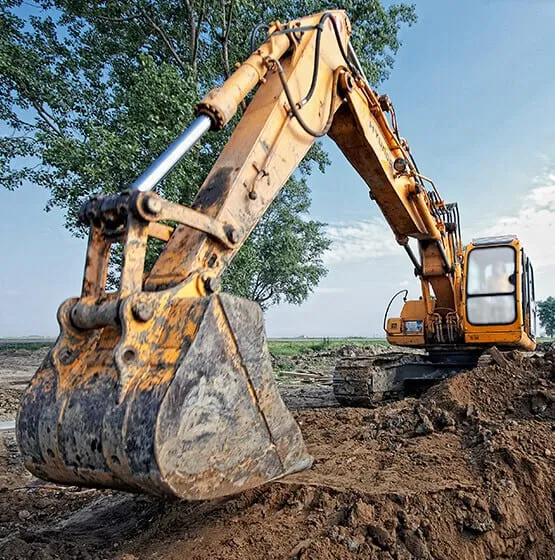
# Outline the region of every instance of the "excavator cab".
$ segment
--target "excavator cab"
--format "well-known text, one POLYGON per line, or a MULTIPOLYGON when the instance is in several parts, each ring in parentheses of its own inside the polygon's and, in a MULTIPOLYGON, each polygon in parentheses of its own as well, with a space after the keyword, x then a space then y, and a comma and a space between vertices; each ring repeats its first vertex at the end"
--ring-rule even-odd
POLYGON ((475 239, 464 248, 460 263, 461 277, 460 281, 462 296, 458 308, 439 308, 436 297, 430 296, 428 290, 422 289, 428 297, 404 302, 400 317, 387 319, 386 330, 388 341, 395 345, 419 348, 428 348, 432 345, 437 352, 443 347, 450 352, 453 345, 465 345, 469 349, 476 345, 484 348, 492 345, 533 350, 535 346, 536 314, 533 267, 516 236, 510 235, 475 239))
POLYGON ((465 249, 466 278, 463 284, 464 294, 463 322, 464 320, 465 344, 494 345, 501 347, 519 347, 525 350, 533 350, 535 346, 536 322, 536 312, 533 268, 516 235, 474 239, 465 249))

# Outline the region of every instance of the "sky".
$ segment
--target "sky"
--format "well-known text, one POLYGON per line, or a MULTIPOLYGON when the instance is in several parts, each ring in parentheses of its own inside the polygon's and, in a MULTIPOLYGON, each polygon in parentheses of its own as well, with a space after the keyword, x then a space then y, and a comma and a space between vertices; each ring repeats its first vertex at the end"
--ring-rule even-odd
MULTIPOLYGON (((516 233, 523 241, 536 269, 536 290, 539 300, 555 293, 555 165, 555 32, 555 3, 550 0, 416 0, 418 23, 401 31, 402 44, 389 79, 378 90, 389 95, 395 107, 401 135, 408 140, 421 172, 434 180, 445 201, 459 203, 464 239, 502 233, 516 233)), ((280 305, 266 312, 266 333, 271 337, 317 336, 383 336, 382 324, 385 307, 394 293, 406 287, 416 299, 420 292, 405 252, 397 246, 377 206, 368 198, 368 189, 330 139, 323 142, 333 161, 326 174, 314 173, 310 180, 313 204, 310 216, 328 224, 327 231, 334 243, 324 257, 329 273, 302 306, 280 305)), ((79 295, 85 256, 85 241, 73 238, 64 228, 60 211, 44 212, 48 193, 29 185, 11 193, 0 188, 0 208, 4 209, 0 227, 0 337, 57 334, 56 310, 63 299, 79 295)))

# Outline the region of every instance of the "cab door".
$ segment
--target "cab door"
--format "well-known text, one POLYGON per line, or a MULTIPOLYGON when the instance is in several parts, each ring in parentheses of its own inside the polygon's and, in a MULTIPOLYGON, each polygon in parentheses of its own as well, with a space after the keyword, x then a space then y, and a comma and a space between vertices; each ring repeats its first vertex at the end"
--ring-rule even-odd
POLYGON ((466 249, 464 325, 465 342, 471 344, 493 344, 507 348, 519 348, 532 351, 535 347, 536 313, 533 274, 533 270, 517 239, 506 240, 502 239, 492 239, 474 240, 466 249))
POLYGON ((526 258, 526 265, 524 269, 526 276, 526 283, 528 291, 528 302, 527 315, 529 318, 529 333, 530 337, 535 339, 537 326, 537 306, 535 300, 534 271, 529 258, 526 258))
POLYGON ((532 264, 522 249, 522 307, 524 328, 526 333, 532 338, 536 337, 537 309, 535 298, 534 275, 532 264))

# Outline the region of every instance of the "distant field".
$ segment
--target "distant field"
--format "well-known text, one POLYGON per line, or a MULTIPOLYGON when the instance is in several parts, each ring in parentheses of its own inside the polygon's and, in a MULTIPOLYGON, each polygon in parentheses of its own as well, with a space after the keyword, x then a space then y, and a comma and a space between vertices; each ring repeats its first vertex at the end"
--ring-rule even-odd
MULTIPOLYGON (((293 356, 308 350, 321 350, 337 348, 349 344, 356 345, 387 344, 386 339, 362 338, 355 337, 351 338, 314 338, 292 339, 270 339, 268 342, 270 350, 274 355, 293 356)), ((51 346, 55 341, 51 339, 0 339, 0 353, 16 349, 21 349, 33 351, 45 346, 51 346)))
MULTIPOLYGON (((363 338, 353 337, 351 338, 313 338, 291 339, 270 339, 268 343, 270 351, 275 355, 288 356, 292 356, 297 355, 307 350, 318 351, 337 348, 346 345, 356 345, 360 346, 373 345, 389 345, 385 339, 375 338, 363 338)), ((21 349, 33 351, 45 346, 50 346, 54 343, 54 339, 0 339, 0 353, 3 352, 16 349, 21 349)), ((538 342, 554 341, 554 339, 544 337, 539 337, 538 342)))
POLYGON ((0 352, 23 349, 24 350, 28 350, 32 351, 37 350, 45 346, 49 346, 52 344, 46 343, 48 344, 40 343, 0 343, 0 352))
POLYGON ((332 349, 347 345, 356 345, 360 346, 375 345, 389 345, 385 339, 352 337, 354 338, 314 338, 292 339, 270 339, 268 343, 270 351, 273 355, 293 356, 308 350, 312 350, 319 351, 328 349, 332 349))
POLYGON ((0 353, 7 351, 20 349, 33 351, 41 348, 45 346, 52 346, 56 340, 48 338, 29 337, 31 338, 0 338, 0 353))

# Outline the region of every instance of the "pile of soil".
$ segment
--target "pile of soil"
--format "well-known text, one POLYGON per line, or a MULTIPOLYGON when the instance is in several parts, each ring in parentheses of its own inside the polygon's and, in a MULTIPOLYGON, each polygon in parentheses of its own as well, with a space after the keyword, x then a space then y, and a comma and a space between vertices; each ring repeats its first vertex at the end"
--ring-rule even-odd
POLYGON ((169 502, 143 496, 60 487, 39 483, 23 472, 12 435, 4 436, 0 451, 0 559, 57 558, 140 560, 283 558, 316 559, 357 558, 396 559, 523 558, 528 560, 554 558, 555 418, 554 354, 528 358, 515 352, 506 366, 492 365, 461 374, 432 388, 420 399, 407 399, 373 409, 311 408, 294 410, 315 463, 311 469, 231 498, 197 503, 169 502))

